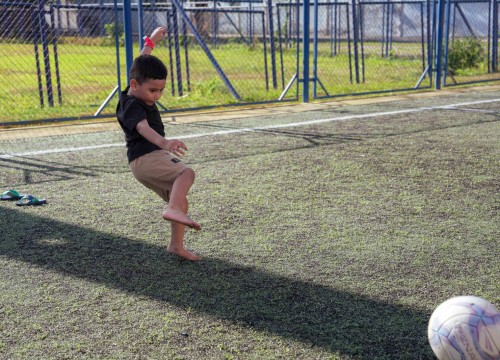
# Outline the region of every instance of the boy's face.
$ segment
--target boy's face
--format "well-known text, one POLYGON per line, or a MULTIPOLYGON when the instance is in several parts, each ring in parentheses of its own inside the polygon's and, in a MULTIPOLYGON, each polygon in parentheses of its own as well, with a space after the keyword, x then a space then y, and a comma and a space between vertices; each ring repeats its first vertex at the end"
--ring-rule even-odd
POLYGON ((158 79, 149 79, 140 84, 133 78, 130 83, 129 95, 133 96, 138 99, 144 102, 150 106, 154 104, 162 95, 166 83, 166 79, 162 80, 158 79))

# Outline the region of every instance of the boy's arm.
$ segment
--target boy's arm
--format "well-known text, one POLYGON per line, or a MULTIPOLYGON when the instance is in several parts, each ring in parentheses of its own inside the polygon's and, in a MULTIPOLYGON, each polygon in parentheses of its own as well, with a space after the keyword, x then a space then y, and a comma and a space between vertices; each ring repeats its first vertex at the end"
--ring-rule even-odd
POLYGON ((166 150, 177 156, 181 156, 185 154, 185 150, 188 150, 186 146, 182 141, 178 140, 168 140, 159 134, 154 130, 150 127, 146 119, 144 119, 137 124, 136 128, 140 135, 150 142, 156 145, 162 149, 166 150))
MULTIPOLYGON (((178 140, 168 140, 159 134, 150 127, 146 119, 144 119, 137 124, 136 128, 140 135, 144 137, 145 139, 161 148, 170 152, 177 156, 181 156, 185 154, 184 150, 188 150, 186 146, 182 141, 178 140)), ((150 38, 154 46, 161 40, 166 33, 166 28, 162 27, 157 27, 153 32, 150 38)), ((152 53, 153 47, 146 45, 142 50, 140 55, 148 55, 152 53)))
MULTIPOLYGON (((159 27, 154 30, 149 39, 152 41, 154 47, 163 37, 166 33, 166 28, 164 27, 159 27)), ((147 45, 146 44, 142 50, 140 55, 150 55, 153 50, 153 47, 147 45)))

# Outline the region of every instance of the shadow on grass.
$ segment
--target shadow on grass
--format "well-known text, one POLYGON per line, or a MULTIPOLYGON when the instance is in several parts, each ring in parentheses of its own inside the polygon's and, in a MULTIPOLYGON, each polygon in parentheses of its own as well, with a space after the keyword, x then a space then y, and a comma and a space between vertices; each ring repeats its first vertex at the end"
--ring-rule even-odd
POLYGON ((37 216, 21 210, 0 206, 0 219, 3 224, 0 245, 0 256, 22 261, 67 275, 78 277, 127 292, 193 310, 256 329, 343 354, 369 359, 380 357, 403 359, 433 358, 426 340, 426 324, 429 314, 408 307, 400 306, 337 290, 320 285, 292 279, 263 271, 253 267, 245 267, 221 259, 206 257, 199 263, 184 262, 166 253, 165 248, 144 243, 128 238, 88 229, 37 216), (5 224, 16 224, 17 231, 9 231, 5 224))
POLYGON ((104 173, 111 173, 115 174, 129 171, 126 162, 118 165, 98 166, 89 166, 77 165, 74 160, 66 162, 68 163, 43 160, 41 157, 19 157, 9 158, 0 158, 0 166, 17 171, 20 175, 16 175, 16 184, 29 184, 51 182, 69 180, 81 177, 96 177, 104 173), (22 182, 19 181, 22 177, 22 182))
POLYGON ((12 169, 22 171, 23 175, 23 181, 28 184, 33 182, 33 174, 35 173, 39 176, 44 175, 51 179, 46 181, 53 181, 68 180, 72 178, 81 176, 88 177, 97 176, 94 172, 89 169, 83 169, 77 166, 67 164, 55 163, 47 161, 42 161, 24 157, 14 157, 16 158, 0 159, 1 165, 12 169))

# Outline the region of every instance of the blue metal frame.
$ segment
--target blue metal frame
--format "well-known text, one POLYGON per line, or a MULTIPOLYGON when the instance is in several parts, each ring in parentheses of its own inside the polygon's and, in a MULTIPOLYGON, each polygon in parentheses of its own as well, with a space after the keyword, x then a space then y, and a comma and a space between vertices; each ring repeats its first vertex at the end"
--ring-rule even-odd
MULTIPOLYGON (((363 10, 362 3, 359 3, 359 25, 361 53, 361 80, 363 84, 365 81, 365 65, 364 46, 364 28, 363 23, 364 25, 363 16, 363 10)), ((391 42, 392 40, 392 33, 391 35, 391 42)), ((391 49, 392 47, 392 42, 391 44, 391 49)))
POLYGON ((444 31, 443 27, 445 11, 444 7, 445 7, 445 0, 438 0, 437 7, 437 19, 436 51, 435 64, 436 74, 435 85, 435 89, 441 89, 442 81, 442 65, 443 55, 442 57, 443 51, 443 33, 444 31))
POLYGON ((444 43, 444 47, 443 66, 444 73, 443 76, 443 80, 442 82, 445 87, 446 83, 448 71, 448 58, 449 42, 450 34, 451 12, 451 0, 445 0, 446 2, 446 12, 445 16, 446 22, 446 34, 444 43))
POLYGON ((313 7, 313 90, 312 88, 313 94, 313 98, 316 98, 317 94, 317 68, 318 46, 318 0, 314 0, 313 7))
POLYGON ((47 24, 44 17, 45 12, 44 9, 44 0, 38 0, 38 17, 40 33, 40 39, 41 37, 43 55, 46 84, 48 103, 50 107, 54 106, 52 79, 50 63, 49 47, 48 30, 47 24))
POLYGON ((424 36, 425 32, 424 27, 424 14, 423 3, 424 2, 420 3, 420 8, 421 28, 421 42, 422 62, 422 69, 424 72, 426 67, 425 62, 425 47, 424 36))
POLYGON ((175 97, 175 84, 173 66, 173 60, 172 53, 173 55, 172 34, 172 9, 168 9, 170 10, 167 10, 167 39, 169 58, 169 71, 170 77, 171 95, 175 97))
POLYGON ((209 59, 228 89, 236 100, 241 100, 241 98, 236 91, 227 77, 218 63, 205 43, 199 34, 197 30, 193 24, 178 0, 172 0, 173 5, 177 8, 177 10, 183 18, 186 24, 190 29, 193 34, 209 59))
MULTIPOLYGON (((342 13, 338 10, 345 5, 348 20, 347 38, 349 47, 350 80, 352 84, 354 74, 356 82, 360 81, 360 65, 363 70, 362 77, 364 81, 364 52, 363 5, 373 5, 378 3, 384 5, 382 52, 387 55, 392 42, 392 34, 394 5, 411 1, 386 0, 382 1, 347 0, 341 3, 337 0, 322 3, 318 0, 307 0, 302 3, 296 0, 290 9, 296 11, 297 69, 279 100, 283 100, 284 95, 297 80, 297 98, 302 85, 302 102, 308 102, 311 84, 313 98, 323 98, 331 96, 317 97, 317 85, 323 86, 318 78, 319 6, 325 5, 336 12, 332 20, 335 24, 329 38, 333 43, 332 54, 337 52, 337 21, 342 13), (313 39, 314 52, 310 58, 311 32, 315 35, 313 39), (314 5, 314 24, 310 25, 311 9, 314 5), (354 47, 354 65, 351 52, 351 40, 354 47), (301 53, 300 46, 301 41, 304 49, 301 53), (302 55, 302 67, 298 66, 302 55), (351 34, 349 26, 354 26, 351 34), (310 75, 310 65, 314 66, 310 75), (361 54, 357 53, 361 46, 361 54), (352 17, 348 12, 353 11, 352 17)), ((413 2, 420 6, 422 61, 423 73, 416 87, 426 76, 430 76, 430 83, 437 89, 454 84, 446 84, 447 62, 452 26, 457 10, 472 35, 474 30, 462 10, 461 3, 468 3, 472 2, 489 4, 488 13, 488 72, 498 72, 498 6, 499 0, 422 0, 413 2), (424 15, 424 5, 427 4, 427 11, 424 15), (423 23, 425 17, 427 24, 423 23)), ((110 9, 113 3, 106 4, 103 0, 97 0, 92 4, 61 4, 61 0, 55 0, 48 13, 45 0, 37 0, 31 3, 23 2, 9 2, 5 4, 14 6, 21 5, 31 9, 32 33, 38 84, 38 93, 41 106, 54 106, 55 91, 62 105, 62 96, 57 43, 57 36, 60 17, 55 18, 55 12, 63 8, 84 9, 110 9), (50 24, 45 20, 45 16, 50 16, 50 24), (42 70, 41 55, 44 62, 42 70), (50 37, 51 29, 54 36, 50 37)), ((177 85, 181 96, 183 87, 180 56, 184 45, 186 69, 189 83, 187 36, 182 37, 185 42, 181 43, 180 34, 186 35, 186 26, 190 27, 192 32, 228 89, 237 100, 242 100, 197 32, 186 13, 180 0, 172 0, 173 7, 154 7, 159 11, 176 11, 180 17, 168 15, 168 21, 177 20, 182 28, 171 26, 176 31, 168 32, 174 37, 169 39, 177 43, 176 50, 177 85)), ((253 17, 258 14, 265 18, 264 12, 252 10, 253 4, 260 4, 267 8, 268 17, 261 22, 269 28, 264 37, 264 57, 267 87, 268 87, 267 34, 269 34, 273 87, 277 86, 273 17, 274 8, 278 8, 278 31, 281 66, 281 86, 285 87, 282 51, 279 6, 288 4, 270 0, 263 3, 259 0, 233 0, 237 2, 249 3, 249 27, 250 39, 253 35, 253 17)), ((133 59, 132 15, 134 11, 138 11, 139 34, 139 45, 143 47, 144 11, 151 11, 148 4, 140 0, 132 4, 132 0, 123 0, 123 16, 127 77, 129 83, 129 72, 133 59)), ((117 28, 115 33, 117 84, 102 106, 105 106, 121 87, 120 62, 120 41, 117 28)), ((211 13, 223 12, 243 38, 245 38, 228 15, 231 10, 217 8, 215 3, 211 13)), ((356 95, 412 90, 410 89, 395 89, 375 92, 356 93, 356 95)), ((119 10, 117 0, 113 0, 116 24, 119 10)), ((493 80, 476 80, 460 84, 487 82, 493 80)))
POLYGON ((143 4, 142 0, 137 0, 137 7, 138 27, 139 48, 141 50, 144 46, 144 35, 145 37, 144 30, 144 23, 143 19, 144 17, 143 4))
POLYGON ((130 69, 132 65, 133 61, 133 44, 132 21, 131 0, 123 0, 123 17, 125 40, 125 54, 126 70, 127 84, 131 83, 130 82, 130 69))
POLYGON ((303 3, 303 60, 303 66, 302 71, 303 75, 302 80, 302 100, 305 104, 309 102, 309 84, 310 80, 309 75, 309 66, 310 58, 309 60, 310 53, 309 49, 310 43, 310 36, 309 32, 310 26, 310 0, 304 0, 303 3))
POLYGON ((211 23, 212 27, 212 46, 213 48, 217 48, 217 44, 218 26, 217 7, 217 1, 213 1, 213 11, 211 14, 212 19, 211 23))
MULTIPOLYGON (((275 49, 274 30, 273 11, 272 0, 267 0, 268 16, 268 23, 269 23, 268 27, 270 40, 270 50, 271 60, 272 76, 273 88, 276 89, 277 87, 276 64, 276 53, 275 49)), ((264 36, 265 38, 265 33, 264 36)))
POLYGON ((184 21, 181 22, 181 27, 183 38, 183 43, 185 59, 186 75, 187 87, 188 91, 191 91, 191 84, 190 73, 189 60, 188 41, 187 30, 186 25, 184 21))
POLYGON ((295 0, 294 4, 291 0, 289 0, 289 3, 277 3, 278 37, 280 54, 281 74, 281 79, 283 90, 277 101, 282 101, 295 81, 296 83, 296 99, 299 99, 299 84, 303 82, 300 78, 299 74, 300 54, 300 17, 301 13, 300 8, 302 4, 299 0, 295 0), (296 61, 295 72, 285 87, 284 68, 282 42, 280 7, 285 7, 287 10, 286 15, 288 20, 294 17, 295 23, 295 28, 292 27, 293 21, 288 21, 285 31, 285 47, 289 47, 293 37, 291 34, 293 30, 295 30, 296 48, 296 61))
POLYGON ((359 63, 359 49, 358 45, 359 41, 359 26, 360 24, 356 9, 357 8, 356 4, 356 0, 352 0, 352 7, 353 29, 353 48, 354 58, 355 72, 355 76, 356 84, 360 84, 359 63))
POLYGON ((40 105, 42 107, 44 107, 44 101, 43 88, 41 70, 40 62, 40 58, 38 44, 39 39, 38 38, 39 33, 38 28, 38 17, 35 8, 31 5, 31 11, 32 31, 34 48, 36 67, 37 71, 38 89, 40 105))
POLYGON ((349 20, 349 8, 350 7, 346 6, 347 27, 348 47, 349 67, 349 71, 350 79, 351 85, 353 81, 352 60, 351 41, 350 21, 349 20))
MULTIPOLYGON (((423 9, 422 9, 424 2, 421 3, 421 26, 422 48, 422 61, 423 71, 419 79, 413 89, 418 89, 420 85, 427 75, 429 78, 430 84, 432 84, 433 74, 433 43, 434 36, 433 32, 435 28, 434 23, 435 25, 434 17, 431 21, 431 0, 426 0, 426 15, 425 19, 427 19, 426 23, 427 39, 427 65, 425 59, 424 32, 424 22, 423 9)), ((435 18, 435 11, 433 11, 433 15, 435 18)))
POLYGON ((50 9, 51 28, 52 36, 52 43, 54 58, 55 71, 56 77, 56 81, 58 100, 59 105, 62 105, 62 96, 61 81, 59 67, 59 61, 58 50, 57 46, 58 32, 55 28, 54 8, 51 4, 50 9))
POLYGON ((266 90, 269 90, 269 77, 268 70, 267 51, 266 34, 265 21, 265 17, 264 13, 261 13, 263 29, 263 38, 264 58, 264 68, 265 78, 266 90))
POLYGON ((277 15, 278 35, 278 46, 280 57, 281 81, 282 89, 284 89, 284 63, 283 52, 282 41, 281 22, 280 9, 280 5, 278 2, 277 7, 277 15))
POLYGON ((177 81, 177 91, 179 96, 183 96, 183 84, 182 75, 181 56, 180 51, 181 49, 179 39, 179 27, 176 7, 172 7, 172 19, 174 48, 175 58, 175 65, 177 81))
POLYGON ((118 25, 118 9, 117 0, 113 0, 114 8, 115 31, 115 39, 116 57, 117 79, 117 83, 118 89, 122 89, 121 82, 121 72, 120 51, 119 53, 120 45, 120 37, 118 25))
POLYGON ((113 0, 114 9, 113 9, 115 25, 114 30, 115 28, 115 44, 116 62, 117 80, 117 84, 95 113, 94 116, 98 116, 102 111, 109 103, 114 96, 116 94, 120 92, 122 88, 121 86, 120 51, 119 53, 120 45, 119 33, 118 24, 118 11, 117 0, 113 0))
MULTIPOLYGON (((461 7, 459 2, 455 2, 455 4, 454 9, 456 10, 454 14, 454 20, 455 22, 456 12, 457 11, 458 11, 465 25, 470 33, 475 37, 476 35, 473 29, 466 16, 461 7)), ((454 37, 455 36, 452 36, 452 40, 454 37)))
POLYGON ((492 2, 492 44, 491 67, 492 72, 498 72, 498 43, 499 39, 498 32, 499 23, 498 22, 499 11, 498 0, 491 0, 492 2))

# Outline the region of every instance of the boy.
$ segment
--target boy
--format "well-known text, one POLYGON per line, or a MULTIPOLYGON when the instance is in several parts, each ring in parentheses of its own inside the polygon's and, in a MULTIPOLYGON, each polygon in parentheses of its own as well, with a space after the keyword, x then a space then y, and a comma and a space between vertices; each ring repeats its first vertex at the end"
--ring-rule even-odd
POLYGON ((117 110, 117 118, 125 134, 129 166, 133 174, 139 182, 154 191, 167 202, 162 214, 163 218, 171 222, 171 241, 166 250, 188 260, 195 261, 199 260, 198 256, 187 250, 183 246, 185 225, 196 230, 201 230, 201 226, 190 218, 187 214, 188 208, 187 194, 195 179, 195 173, 191 168, 181 162, 176 156, 182 156, 188 150, 185 144, 179 140, 166 140, 164 128, 159 111, 155 103, 161 96, 166 84, 167 68, 158 58, 150 55, 156 43, 161 40, 166 32, 164 27, 156 28, 150 38, 145 38, 146 42, 140 56, 135 59, 130 71, 130 84, 121 94, 117 110))

